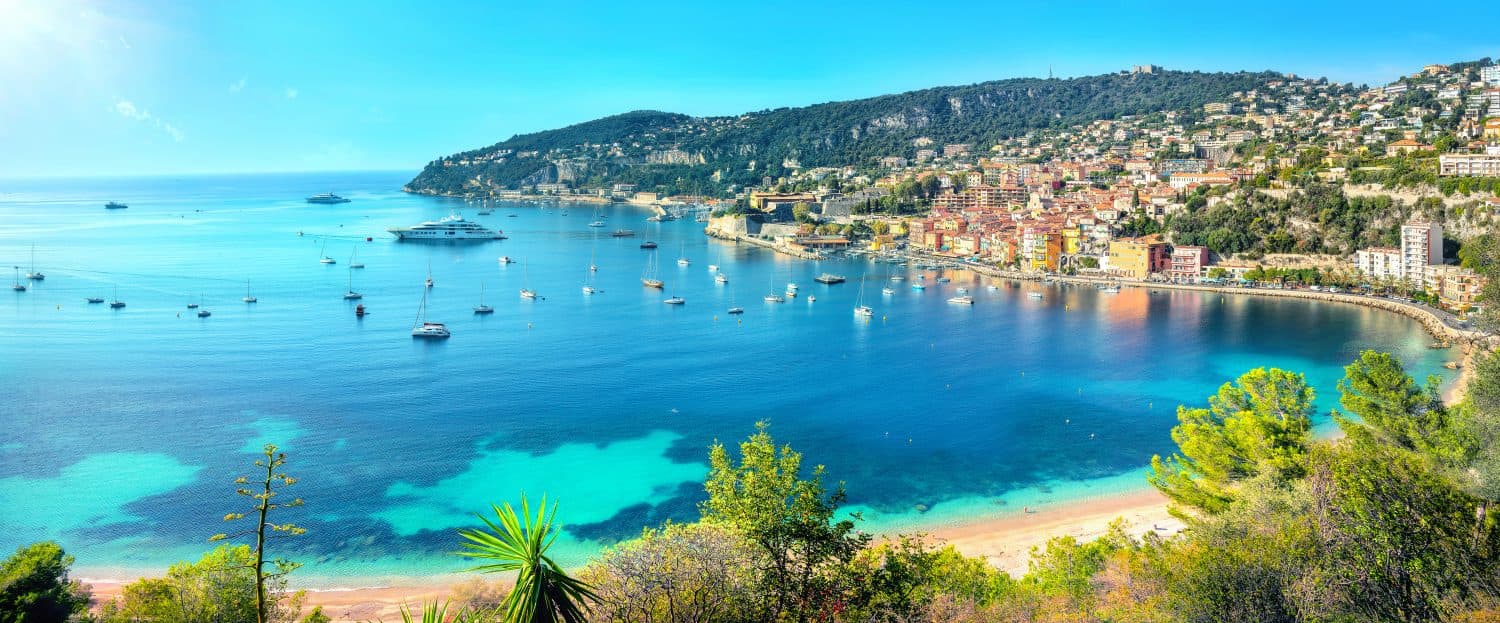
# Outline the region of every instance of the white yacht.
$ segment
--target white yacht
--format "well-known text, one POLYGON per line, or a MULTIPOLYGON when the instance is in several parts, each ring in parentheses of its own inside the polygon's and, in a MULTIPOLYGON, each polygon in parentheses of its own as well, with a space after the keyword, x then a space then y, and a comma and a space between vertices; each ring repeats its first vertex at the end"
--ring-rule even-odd
POLYGON ((391 227, 386 230, 401 240, 484 240, 505 239, 502 230, 490 230, 476 222, 466 220, 460 215, 454 214, 435 221, 428 221, 411 227, 391 227))
POLYGON ((873 309, 868 306, 863 305, 859 305, 854 308, 854 314, 857 316, 868 317, 873 316, 873 309))
POLYGON ((952 304, 973 305, 974 301, 971 296, 964 295, 962 296, 956 296, 948 299, 947 302, 952 304))
POLYGON ((715 281, 720 284, 728 283, 728 279, 726 275, 722 273, 720 273, 715 276, 715 281))
POLYGON ((679 296, 674 296, 663 301, 666 305, 682 305, 685 303, 685 299, 679 296))

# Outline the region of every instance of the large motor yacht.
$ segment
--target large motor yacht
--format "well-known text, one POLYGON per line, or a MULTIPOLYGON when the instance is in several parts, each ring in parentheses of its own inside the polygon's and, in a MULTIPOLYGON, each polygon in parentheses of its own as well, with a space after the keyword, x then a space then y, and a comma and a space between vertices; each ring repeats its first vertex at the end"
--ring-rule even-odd
POLYGON ((386 230, 402 240, 484 240, 505 239, 502 231, 488 229, 476 222, 465 220, 462 216, 454 214, 436 221, 430 221, 408 227, 391 227, 386 230))

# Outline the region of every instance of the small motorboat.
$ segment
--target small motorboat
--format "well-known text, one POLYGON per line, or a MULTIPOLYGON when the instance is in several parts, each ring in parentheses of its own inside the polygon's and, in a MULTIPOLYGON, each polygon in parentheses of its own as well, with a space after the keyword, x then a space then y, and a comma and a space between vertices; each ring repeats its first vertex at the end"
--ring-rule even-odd
POLYGON ((198 318, 205 318, 211 316, 211 311, 204 309, 200 309, 197 313, 198 318))
POLYGON ((362 318, 366 315, 367 311, 365 306, 361 303, 356 306, 355 310, 355 314, 357 318, 362 318))
POLYGON ((867 317, 873 316, 873 309, 868 306, 863 305, 859 305, 854 308, 854 313, 856 316, 867 317))
POLYGON ((1029 298, 1040 300, 1044 298, 1044 295, 1040 292, 1032 292, 1028 293, 1029 298))
POLYGON ((664 304, 671 305, 681 305, 685 304, 685 299, 679 296, 674 296, 663 301, 664 304))
POLYGON ((772 303, 782 303, 786 300, 782 297, 774 294, 770 294, 764 297, 765 302, 772 303))
POLYGON ((808 302, 811 303, 817 301, 816 296, 811 296, 811 294, 808 298, 808 302))
POLYGON ((638 246, 642 249, 655 249, 659 247, 655 242, 649 241, 645 241, 638 246))
POLYGON ((894 288, 886 287, 881 290, 884 295, 893 295, 895 292, 894 288))
POLYGON ((722 273, 720 273, 715 276, 715 281, 720 284, 728 283, 728 277, 722 273))
POLYGON ((614 237, 631 237, 635 235, 632 230, 624 229, 618 229, 610 234, 614 237))
POLYGON ((104 302, 106 300, 102 297, 89 297, 85 300, 90 304, 99 304, 104 302))
POLYGON ((589 223, 589 227, 604 227, 605 223, 602 221, 594 221, 589 223))
POLYGON ((199 305, 198 303, 188 303, 186 306, 187 309, 196 309, 200 306, 199 305))
POLYGON ((726 312, 731 315, 736 315, 743 314, 744 310, 742 307, 730 307, 726 312))
POLYGON ((514 263, 513 259, 509 258, 509 256, 502 256, 497 259, 499 264, 503 265, 507 264, 514 263))
POLYGON ((955 296, 947 300, 947 302, 953 304, 972 305, 974 302, 973 298, 969 296, 955 296))
POLYGON ((592 295, 599 292, 601 291, 590 285, 586 285, 582 287, 583 293, 592 295))
POLYGON ((911 288, 915 290, 925 290, 925 285, 921 283, 912 283, 911 288))
POLYGON ((520 291, 520 296, 523 298, 536 300, 538 296, 536 292, 532 290, 523 287, 520 291))

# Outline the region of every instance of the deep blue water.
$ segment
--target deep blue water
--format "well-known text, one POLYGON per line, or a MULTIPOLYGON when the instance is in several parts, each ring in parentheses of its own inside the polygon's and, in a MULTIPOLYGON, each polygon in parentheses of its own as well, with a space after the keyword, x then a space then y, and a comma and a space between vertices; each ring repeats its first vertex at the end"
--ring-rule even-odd
POLYGON ((287 515, 310 529, 289 554, 309 563, 298 575, 337 584, 355 578, 462 569, 452 529, 476 523, 470 514, 525 492, 557 499, 569 534, 562 546, 572 559, 662 520, 694 518, 710 442, 742 440, 758 419, 848 487, 850 503, 865 510, 870 530, 926 526, 1145 485, 1139 471, 1153 453, 1169 451, 1175 406, 1201 403, 1218 385, 1256 365, 1303 371, 1318 390, 1321 411, 1334 408, 1340 370, 1364 347, 1397 351, 1419 375, 1445 372, 1417 322, 1350 305, 1129 288, 1114 296, 1088 288, 983 281, 962 271, 922 292, 888 281, 890 266, 862 261, 806 262, 704 237, 694 221, 648 224, 640 207, 603 207, 607 228, 589 228, 596 207, 499 206, 493 216, 466 215, 508 232, 509 240, 465 245, 398 243, 383 229, 444 216, 464 202, 402 194, 406 173, 338 174, 0 182, 0 266, 36 267, 48 276, 26 293, 0 291, 0 509, 0 552, 37 538, 57 538, 94 575, 155 568, 202 553, 224 514, 242 506, 231 485, 266 440, 285 446, 305 507, 287 515), (455 332, 446 343, 409 338, 429 268, 434 279, 427 315, 455 332), (657 240, 665 292, 642 289, 643 239, 657 240), (351 275, 372 314, 358 321, 344 299, 351 252, 368 267, 351 275), (792 280, 803 296, 775 306, 759 298, 792 280), (301 197, 331 190, 354 200, 337 206, 306 205, 301 197), (876 315, 866 322, 850 313, 862 284, 876 315), (978 303, 966 308, 944 302, 960 285, 970 287, 978 303), (116 287, 126 309, 84 304, 85 296, 113 297, 116 287), (822 271, 846 274, 850 282, 826 287, 812 279, 822 271), (581 293, 592 257, 601 294, 581 293), (483 283, 493 316, 473 316, 483 283), (522 301, 516 291, 528 281, 546 300, 522 301), (200 300, 214 315, 199 320, 184 305, 200 300), (747 312, 739 319, 724 314, 731 295, 747 312), (730 285, 715 284, 709 263, 721 265, 730 285), (610 238, 619 226, 637 230, 637 238, 610 238), (681 308, 661 304, 672 293, 688 299, 681 308), (104 211, 108 200, 126 201, 128 210, 104 211), (242 304, 247 281, 260 303, 242 304), (337 265, 317 263, 324 246, 337 265))

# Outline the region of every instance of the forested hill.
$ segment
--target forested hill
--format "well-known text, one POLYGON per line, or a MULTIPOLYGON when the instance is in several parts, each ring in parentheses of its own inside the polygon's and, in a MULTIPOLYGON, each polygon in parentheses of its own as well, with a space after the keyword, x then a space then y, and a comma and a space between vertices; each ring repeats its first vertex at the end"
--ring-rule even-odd
POLYGON ((864 99, 750 113, 734 117, 697 117, 653 111, 632 112, 548 131, 516 136, 496 144, 433 161, 408 186, 409 191, 436 193, 484 193, 526 185, 562 181, 576 187, 628 182, 668 192, 721 189, 730 184, 751 184, 786 173, 786 166, 875 166, 883 156, 914 157, 917 139, 930 139, 935 150, 946 144, 967 143, 979 153, 1000 140, 1033 130, 1166 111, 1197 115, 1203 104, 1228 98, 1232 92, 1253 90, 1282 76, 1268 72, 1215 73, 1159 71, 1152 73, 1118 73, 1068 79, 1021 78, 923 90, 864 99))

